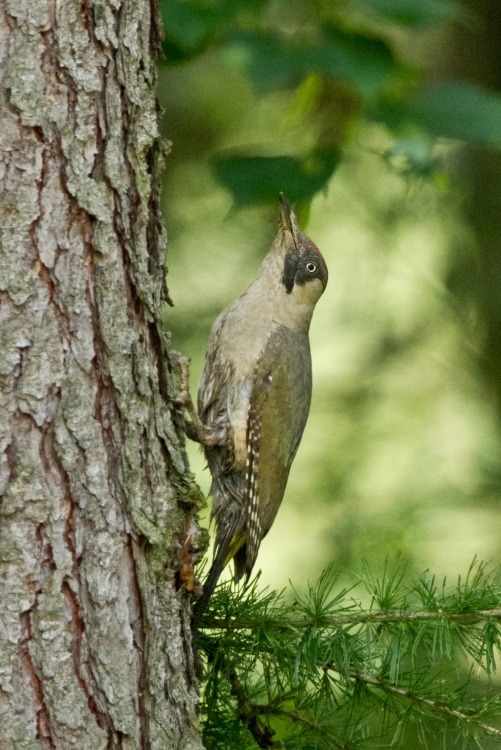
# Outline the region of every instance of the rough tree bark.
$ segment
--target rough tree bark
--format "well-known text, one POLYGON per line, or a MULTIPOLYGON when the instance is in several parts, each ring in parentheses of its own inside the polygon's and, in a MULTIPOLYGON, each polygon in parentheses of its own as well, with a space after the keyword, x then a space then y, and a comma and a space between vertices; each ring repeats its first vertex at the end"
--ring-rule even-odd
POLYGON ((197 693, 189 644, 189 599, 177 576, 180 554, 198 532, 195 516, 199 493, 188 471, 179 416, 172 406, 173 389, 167 339, 159 323, 165 298, 165 247, 158 202, 161 149, 158 138, 153 54, 158 47, 159 29, 155 3, 148 0, 4 0, 0 5, 1 140, 0 259, 0 749, 201 748, 196 715, 197 693))

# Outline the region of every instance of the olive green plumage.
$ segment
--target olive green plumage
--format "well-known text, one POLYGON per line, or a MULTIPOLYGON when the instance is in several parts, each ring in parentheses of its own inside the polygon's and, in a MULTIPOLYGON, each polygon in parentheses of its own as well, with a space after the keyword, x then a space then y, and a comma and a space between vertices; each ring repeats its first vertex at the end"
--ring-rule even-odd
POLYGON ((211 596, 223 567, 233 558, 236 580, 249 576, 255 563, 261 541, 271 528, 284 494, 290 469, 308 417, 312 391, 311 360, 308 332, 313 310, 327 283, 327 267, 318 249, 299 229, 295 215, 285 198, 281 195, 281 226, 271 249, 259 268, 255 278, 243 294, 223 311, 214 323, 208 343, 205 366, 198 394, 198 414, 204 426, 204 435, 195 438, 202 441, 212 476, 212 515, 216 524, 215 558, 195 612, 199 616, 211 596))

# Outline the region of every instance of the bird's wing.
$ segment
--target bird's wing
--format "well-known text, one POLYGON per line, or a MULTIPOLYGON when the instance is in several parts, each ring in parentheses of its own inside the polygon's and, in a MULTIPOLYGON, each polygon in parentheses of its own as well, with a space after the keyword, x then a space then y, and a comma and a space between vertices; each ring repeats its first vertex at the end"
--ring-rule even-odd
POLYGON ((225 358, 221 356, 221 340, 225 320, 222 314, 216 321, 211 332, 206 353, 206 361, 202 376, 198 393, 198 411, 203 422, 212 425, 223 411, 223 407, 229 382, 231 382, 231 362, 225 358))
POLYGON ((246 501, 246 525, 247 529, 246 572, 250 573, 256 558, 260 542, 271 527, 283 497, 291 465, 299 444, 308 415, 311 398, 311 361, 308 336, 297 333, 283 326, 278 326, 270 337, 254 371, 250 399, 247 426, 246 501))

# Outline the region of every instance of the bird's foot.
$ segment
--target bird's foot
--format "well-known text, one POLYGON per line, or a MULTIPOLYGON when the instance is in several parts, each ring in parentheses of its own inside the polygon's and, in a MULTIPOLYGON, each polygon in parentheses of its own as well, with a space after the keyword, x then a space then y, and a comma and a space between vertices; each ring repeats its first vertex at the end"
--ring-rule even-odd
POLYGON ((190 369, 191 359, 180 353, 174 350, 174 370, 177 376, 178 382, 177 397, 176 395, 175 402, 182 410, 187 412, 191 421, 186 420, 184 425, 185 431, 189 438, 206 446, 212 447, 220 443, 219 437, 214 429, 206 425, 201 421, 193 403, 189 387, 190 369))

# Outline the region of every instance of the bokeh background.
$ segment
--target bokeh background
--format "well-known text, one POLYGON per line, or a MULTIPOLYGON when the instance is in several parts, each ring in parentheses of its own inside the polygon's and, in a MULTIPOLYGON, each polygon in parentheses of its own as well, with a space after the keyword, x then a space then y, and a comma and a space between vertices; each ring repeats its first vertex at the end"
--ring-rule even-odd
MULTIPOLYGON (((163 134, 173 145, 166 163, 163 203, 169 238, 169 290, 175 306, 166 310, 165 322, 174 346, 192 358, 192 390, 195 395, 210 327, 220 311, 246 288, 277 231, 279 190, 295 202, 302 226, 323 252, 330 270, 329 286, 315 311, 311 332, 315 392, 311 414, 278 517, 257 558, 264 582, 281 589, 290 579, 299 590, 335 559, 345 584, 357 579, 364 559, 375 566, 400 552, 410 574, 429 569, 439 577, 464 575, 474 557, 498 565, 501 549, 501 156, 501 7, 496 0, 256 0, 164 0, 165 59, 160 62, 159 98, 164 111, 163 134)), ((197 445, 189 444, 191 466, 203 490, 208 493, 210 479, 197 445)))

